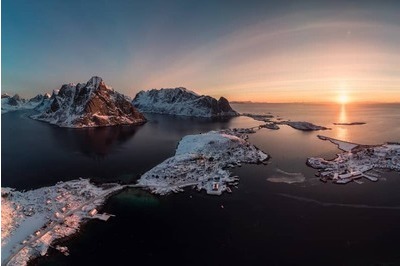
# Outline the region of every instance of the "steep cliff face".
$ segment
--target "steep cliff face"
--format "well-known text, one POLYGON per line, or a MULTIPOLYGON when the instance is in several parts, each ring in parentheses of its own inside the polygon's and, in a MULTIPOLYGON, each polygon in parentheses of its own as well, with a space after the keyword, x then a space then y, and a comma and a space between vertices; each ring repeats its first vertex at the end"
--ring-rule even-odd
POLYGON ((32 118, 43 121, 63 127, 81 128, 82 127, 93 127, 134 124, 141 124, 147 121, 145 117, 138 111, 132 105, 127 97, 119 93, 108 87, 100 77, 92 77, 86 84, 82 83, 76 84, 64 84, 59 91, 53 93, 48 102, 35 109, 41 113, 32 116, 32 118))
POLYGON ((172 88, 170 89, 162 89, 158 90, 154 89, 149 91, 142 91, 138 93, 132 102, 132 104, 142 112, 176 115, 199 117, 213 117, 232 116, 236 116, 239 114, 232 109, 227 99, 222 97, 218 100, 209 96, 199 95, 184 88, 172 88))

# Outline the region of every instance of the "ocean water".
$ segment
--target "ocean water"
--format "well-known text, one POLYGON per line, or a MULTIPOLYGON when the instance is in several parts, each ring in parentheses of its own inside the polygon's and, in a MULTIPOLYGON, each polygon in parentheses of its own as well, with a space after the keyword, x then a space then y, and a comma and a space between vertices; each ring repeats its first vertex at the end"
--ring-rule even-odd
POLYGON ((155 115, 145 115, 150 121, 142 126, 128 126, 82 129, 76 129, 60 128, 56 126, 30 119, 30 112, 24 111, 2 114, 2 185, 22 189, 28 189, 52 185, 60 180, 69 180, 81 177, 90 178, 100 182, 123 181, 128 182, 136 180, 138 176, 169 157, 173 155, 178 142, 185 135, 232 127, 258 125, 250 118, 239 118, 222 120, 200 119, 155 115))
MULTIPOLYGON (((388 141, 400 141, 400 105, 394 104, 345 106, 298 104, 234 104, 234 108, 240 112, 267 113, 295 121, 306 121, 332 128, 332 130, 313 132, 302 132, 283 125, 279 131, 262 129, 251 135, 248 140, 272 156, 268 165, 245 165, 233 171, 240 176, 240 183, 233 193, 214 196, 188 189, 183 193, 159 196, 135 189, 126 190, 108 199, 102 210, 116 215, 107 222, 89 221, 78 234, 59 242, 70 247, 70 256, 64 256, 54 249, 50 251, 49 256, 34 260, 31 265, 122 265, 133 264, 156 265, 162 264, 195 265, 400 265, 399 243, 400 233, 398 225, 400 221, 400 174, 392 172, 384 172, 380 181, 373 183, 366 180, 361 184, 338 185, 320 182, 314 175, 315 171, 305 165, 307 157, 314 156, 333 158, 339 151, 335 145, 317 138, 318 134, 365 144, 379 144, 388 141), (366 122, 366 125, 334 126, 333 122, 366 122), (297 183, 288 184, 283 181, 296 176, 297 183)), ((79 177, 91 177, 98 182, 122 181, 133 182, 140 174, 172 155, 179 140, 182 136, 228 127, 248 127, 261 124, 249 118, 241 117, 221 121, 148 115, 149 122, 142 127, 129 127, 75 130, 63 129, 29 119, 25 111, 2 115, 2 186, 11 186, 20 189, 29 189, 79 177)))

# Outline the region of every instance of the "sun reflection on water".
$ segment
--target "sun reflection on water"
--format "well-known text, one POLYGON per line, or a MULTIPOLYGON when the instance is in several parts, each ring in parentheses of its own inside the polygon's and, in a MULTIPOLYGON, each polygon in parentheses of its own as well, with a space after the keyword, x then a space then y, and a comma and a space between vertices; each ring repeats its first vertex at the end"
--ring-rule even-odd
POLYGON ((346 123, 348 122, 346 110, 346 105, 342 104, 344 105, 341 105, 341 109, 339 115, 339 122, 342 123, 346 123))
MULTIPOLYGON (((340 140, 348 140, 348 130, 346 126, 341 125, 336 128, 336 133, 335 138, 339 139, 340 140)), ((340 123, 348 123, 348 119, 347 115, 346 108, 345 104, 342 104, 341 107, 339 114, 338 121, 340 123)))

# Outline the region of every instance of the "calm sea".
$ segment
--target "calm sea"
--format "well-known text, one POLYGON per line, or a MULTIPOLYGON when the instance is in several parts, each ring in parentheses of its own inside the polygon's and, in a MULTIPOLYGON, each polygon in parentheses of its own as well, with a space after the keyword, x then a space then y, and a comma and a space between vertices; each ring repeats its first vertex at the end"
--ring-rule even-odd
MULTIPOLYGON (((70 256, 65 257, 53 249, 47 257, 34 260, 32 265, 157 265, 161 264, 194 265, 400 265, 400 228, 400 174, 391 172, 384 172, 380 181, 375 183, 366 181, 362 184, 351 183, 343 186, 320 182, 314 175, 315 171, 305 165, 306 158, 314 155, 332 159, 339 151, 333 144, 319 140, 316 136, 320 134, 364 144, 378 144, 388 141, 400 141, 400 104, 342 106, 299 104, 234 104, 234 108, 240 112, 269 113, 285 119, 310 122, 333 129, 321 132, 302 132, 283 125, 279 131, 262 129, 249 137, 251 142, 272 156, 268 165, 246 165, 233 171, 240 176, 240 184, 232 193, 216 197, 188 189, 185 193, 157 196, 135 189, 127 190, 110 198, 101 210, 116 215, 107 222, 89 221, 76 236, 61 242, 70 248, 70 256), (291 184, 268 182, 267 177, 286 178, 304 176, 304 182, 291 184), (364 126, 334 126, 333 122, 367 122, 364 126)), ((260 123, 244 116, 226 120, 189 119, 148 114, 149 122, 142 126, 93 129, 63 129, 29 119, 26 111, 2 114, 2 186, 30 189, 80 177, 90 177, 99 182, 121 181, 134 182, 139 175, 172 155, 180 138, 184 136, 221 128, 254 126, 260 123)))

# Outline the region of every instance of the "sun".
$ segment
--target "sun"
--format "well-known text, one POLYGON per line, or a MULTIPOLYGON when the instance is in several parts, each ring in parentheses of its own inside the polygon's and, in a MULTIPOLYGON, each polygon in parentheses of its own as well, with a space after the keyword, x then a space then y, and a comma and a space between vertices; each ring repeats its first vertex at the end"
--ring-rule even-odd
POLYGON ((348 103, 349 101, 349 99, 348 95, 344 92, 342 92, 338 97, 337 101, 339 101, 337 102, 343 105, 348 103))

